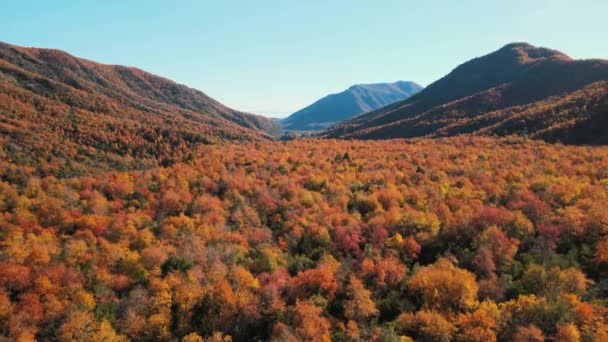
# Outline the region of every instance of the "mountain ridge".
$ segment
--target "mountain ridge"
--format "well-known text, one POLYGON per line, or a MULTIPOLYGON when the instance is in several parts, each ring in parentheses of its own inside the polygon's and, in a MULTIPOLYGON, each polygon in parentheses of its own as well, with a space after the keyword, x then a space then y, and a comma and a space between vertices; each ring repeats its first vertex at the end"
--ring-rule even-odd
POLYGON ((294 113, 288 117, 282 120, 283 128, 289 130, 316 130, 328 127, 333 124, 349 118, 355 115, 360 114, 409 97, 419 91, 422 87, 414 82, 408 81, 399 81, 391 83, 379 83, 359 84, 353 85, 341 92, 328 95, 316 101, 312 104, 294 113))
POLYGON ((575 60, 558 51, 545 48, 538 48, 526 43, 512 43, 490 54, 473 59, 457 67, 447 75, 427 87, 423 91, 408 99, 353 118, 328 129, 324 136, 334 138, 354 138, 371 139, 437 136, 436 132, 452 121, 466 120, 482 114, 537 102, 554 96, 570 94, 597 82, 608 80, 608 61, 599 59, 575 60))
POLYGON ((225 106, 201 91, 173 81, 165 77, 156 75, 136 67, 111 64, 98 63, 87 59, 76 57, 62 50, 30 47, 22 47, 4 43, 0 43, 4 47, 8 46, 18 51, 27 53, 53 66, 63 68, 56 73, 46 76, 66 77, 70 85, 82 90, 84 85, 73 78, 75 76, 79 77, 88 76, 85 80, 105 86, 111 84, 104 76, 113 72, 123 77, 111 81, 119 81, 127 88, 120 88, 121 91, 129 90, 128 94, 112 93, 103 93, 107 95, 134 95, 145 103, 150 100, 164 102, 195 111, 202 111, 213 110, 208 114, 219 115, 246 128, 261 129, 267 128, 268 120, 263 116, 246 113, 229 108, 225 106), (143 89, 133 82, 138 78, 145 82, 149 87, 143 89), (99 74, 91 74, 87 68, 95 69, 99 74), (142 93, 142 90, 155 90, 151 93, 142 93), (61 75, 67 71, 76 75, 61 75), (174 94, 186 95, 179 98, 174 94), (153 85, 161 88, 154 89, 153 85))
POLYGON ((171 164, 185 159, 202 145, 227 141, 273 140, 271 134, 278 135, 279 125, 264 117, 234 110, 223 105, 202 92, 137 68, 99 63, 75 57, 61 50, 20 47, 0 42, 0 138, 5 146, 14 146, 3 153, 19 165, 34 165, 37 175, 75 176, 92 172, 115 169, 139 169, 171 164))

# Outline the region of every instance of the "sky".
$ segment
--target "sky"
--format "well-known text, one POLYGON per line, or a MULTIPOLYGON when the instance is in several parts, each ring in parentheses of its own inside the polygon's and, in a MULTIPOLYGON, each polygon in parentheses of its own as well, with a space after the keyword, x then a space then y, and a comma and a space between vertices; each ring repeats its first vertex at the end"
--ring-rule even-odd
POLYGON ((232 108, 273 117, 283 117, 304 107, 326 95, 339 92, 354 84, 410 80, 425 86, 445 75, 461 63, 496 50, 510 42, 522 41, 559 50, 575 58, 608 58, 606 15, 608 11, 608 1, 604 0, 429 0, 421 1, 399 0, 177 0, 103 0, 1 0, 0 5, 0 41, 18 45, 62 49, 74 55, 103 63, 134 66, 200 90, 232 108))

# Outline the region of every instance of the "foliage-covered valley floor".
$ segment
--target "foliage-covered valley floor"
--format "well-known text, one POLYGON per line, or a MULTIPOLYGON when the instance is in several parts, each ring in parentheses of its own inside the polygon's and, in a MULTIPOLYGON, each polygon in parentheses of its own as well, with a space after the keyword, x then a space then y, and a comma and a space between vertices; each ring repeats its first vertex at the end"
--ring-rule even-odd
POLYGON ((33 178, 20 183, 0 182, 0 336, 11 339, 124 341, 182 338, 186 341, 268 340, 287 341, 409 340, 444 341, 541 340, 586 341, 607 340, 608 256, 608 148, 568 147, 516 138, 501 139, 463 137, 437 140, 372 142, 324 141, 259 142, 204 146, 190 163, 144 171, 104 174, 71 179, 33 178))

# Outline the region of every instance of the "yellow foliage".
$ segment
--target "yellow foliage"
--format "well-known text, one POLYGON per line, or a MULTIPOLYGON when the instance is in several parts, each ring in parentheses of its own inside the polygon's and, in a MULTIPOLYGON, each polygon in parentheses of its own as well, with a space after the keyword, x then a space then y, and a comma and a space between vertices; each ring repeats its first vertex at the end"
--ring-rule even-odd
POLYGON ((446 259, 440 259, 434 264, 420 268, 410 279, 408 285, 409 291, 421 297, 425 308, 441 311, 447 311, 474 308, 477 302, 477 298, 478 286, 474 275, 468 271, 458 268, 446 259))

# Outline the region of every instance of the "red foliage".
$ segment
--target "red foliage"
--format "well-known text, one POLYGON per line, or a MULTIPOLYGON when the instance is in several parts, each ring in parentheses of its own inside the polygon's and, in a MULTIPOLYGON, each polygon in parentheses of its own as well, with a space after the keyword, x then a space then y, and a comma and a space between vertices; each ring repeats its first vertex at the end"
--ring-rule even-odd
POLYGON ((403 245, 403 249, 408 258, 412 260, 417 260, 422 248, 421 247, 414 237, 410 235, 404 239, 403 245))

